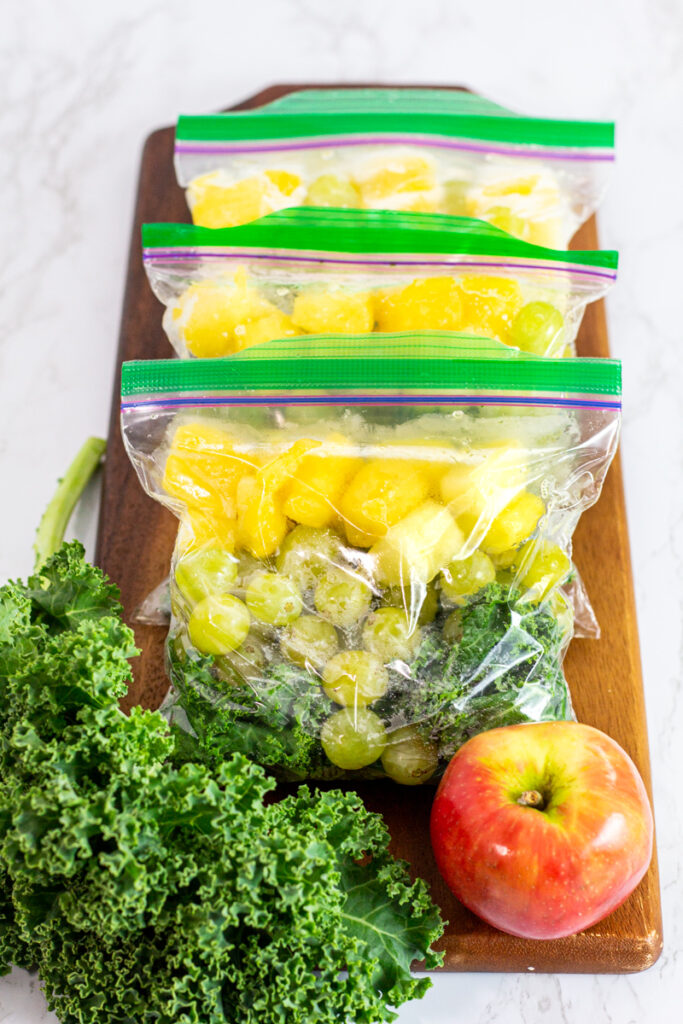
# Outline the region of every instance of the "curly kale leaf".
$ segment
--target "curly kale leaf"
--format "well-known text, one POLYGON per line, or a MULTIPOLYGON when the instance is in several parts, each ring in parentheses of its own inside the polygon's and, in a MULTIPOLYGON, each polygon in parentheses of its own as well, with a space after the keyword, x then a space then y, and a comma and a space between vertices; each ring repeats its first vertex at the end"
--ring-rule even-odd
MULTIPOLYGON (((423 882, 411 883, 406 866, 389 857, 386 827, 353 793, 300 791, 274 804, 264 799, 275 784, 240 753, 218 764, 171 765, 172 736, 161 714, 135 709, 126 717, 116 703, 128 680, 132 635, 117 617, 105 615, 107 584, 101 574, 72 560, 77 606, 66 602, 62 555, 44 567, 40 599, 17 583, 0 590, 0 964, 37 965, 51 1006, 65 1024, 201 1024, 302 1024, 306 1022, 372 1024, 395 1019, 393 1007, 422 994, 429 982, 410 975, 414 957, 434 968, 441 960, 429 947, 443 930, 423 882), (91 607, 78 587, 91 571, 93 587, 91 607), (46 606, 63 612, 44 615, 46 606)), ((316 715, 305 699, 304 681, 295 674, 270 678, 259 714, 274 739, 282 717, 316 715)), ((212 686, 196 665, 195 685, 212 686)), ((218 708, 226 695, 213 691, 218 708)))
POLYGON ((32 610, 35 618, 54 628, 74 628, 79 620, 115 616, 119 616, 122 610, 118 588, 103 576, 99 570, 85 560, 83 547, 78 541, 66 544, 28 579, 25 593, 32 603, 32 610))
POLYGON ((320 728, 332 706, 313 677, 303 669, 281 664, 270 667, 258 678, 247 680, 240 676, 226 685, 216 677, 212 660, 185 650, 171 638, 167 648, 171 679, 177 692, 177 703, 184 711, 195 738, 192 745, 179 736, 178 753, 185 749, 188 755, 214 764, 237 751, 288 778, 313 777, 324 769, 326 762, 319 739, 320 728))
POLYGON ((399 708, 407 720, 417 722, 424 733, 438 743, 442 758, 448 758, 471 736, 490 728, 530 721, 543 721, 572 718, 569 692, 560 666, 564 639, 562 628, 547 606, 520 603, 518 594, 507 587, 491 583, 458 612, 459 638, 451 645, 445 644, 441 635, 442 623, 437 623, 422 643, 412 667, 415 683, 398 698, 399 708))

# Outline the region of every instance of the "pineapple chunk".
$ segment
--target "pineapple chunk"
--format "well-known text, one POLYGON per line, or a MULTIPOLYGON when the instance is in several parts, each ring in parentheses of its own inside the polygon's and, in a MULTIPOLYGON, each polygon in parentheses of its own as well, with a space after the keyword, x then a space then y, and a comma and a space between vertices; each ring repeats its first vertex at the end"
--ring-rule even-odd
POLYGON ((499 340, 504 342, 514 319, 524 303, 522 292, 517 282, 503 277, 490 275, 464 275, 460 281, 463 297, 463 329, 499 340))
POLYGON ((532 534, 545 510, 545 506, 541 498, 527 491, 522 491, 495 517, 481 543, 482 550, 491 555, 497 555, 519 545, 532 534))
POLYGON ((287 519, 282 508, 280 492, 295 472, 303 458, 318 442, 307 440, 297 442, 254 473, 240 480, 237 490, 237 542, 258 558, 265 558, 275 553, 281 545, 287 533, 288 527, 287 519))
POLYGON ((240 480, 237 491, 237 514, 238 518, 237 539, 239 544, 257 558, 265 558, 275 553, 282 543, 287 533, 287 520, 273 494, 264 484, 263 479, 257 474, 244 477, 240 480))
POLYGON ((359 334, 372 331, 374 324, 373 298, 369 293, 363 292, 354 293, 339 291, 327 291, 315 289, 299 293, 294 300, 292 315, 292 323, 304 332, 316 334, 334 333, 359 334))
POLYGON ((381 458, 368 462, 354 475, 342 497, 340 505, 348 541, 356 546, 368 547, 377 539, 385 534, 388 528, 402 519, 428 496, 431 482, 418 463, 400 459, 381 458))
POLYGON ((236 538, 236 521, 217 515, 211 515, 195 509, 188 508, 180 522, 176 544, 177 551, 183 555, 203 549, 217 547, 231 552, 235 550, 236 538))
POLYGON ((203 358, 226 356, 246 347, 243 340, 247 327, 259 319, 273 316, 284 317, 271 303, 261 297, 257 289, 249 285, 246 271, 240 269, 232 277, 222 281, 198 282, 189 286, 172 309, 172 324, 177 328, 189 351, 196 357, 203 358))
POLYGON ((234 226, 252 221, 296 202, 296 193, 302 183, 299 176, 288 171, 272 170, 232 183, 228 182, 220 170, 196 178, 188 185, 187 196, 194 223, 203 227, 216 228, 234 226))
POLYGON ((399 522, 389 528, 384 537, 373 546, 370 553, 374 557, 377 580, 384 585, 408 586, 413 582, 427 584, 442 570, 461 554, 465 542, 463 534, 448 509, 431 499, 421 504, 399 522))
POLYGON ((279 311, 275 311, 259 318, 236 326, 234 330, 234 336, 237 343, 236 351, 240 351, 249 347, 276 339, 297 336, 301 333, 286 314, 279 311))
POLYGON ((530 541, 521 547, 517 553, 514 563, 520 588, 527 591, 526 599, 538 603, 544 600, 552 590, 565 580, 571 571, 571 561, 565 551, 558 545, 545 541, 538 542, 530 541))
POLYGON ((377 330, 383 332, 395 332, 425 329, 459 330, 462 324, 463 312, 463 303, 461 291, 452 277, 434 277, 415 280, 403 289, 383 293, 376 298, 376 310, 377 330))
POLYGON ((338 515, 337 507, 344 489, 353 473, 357 471, 360 464, 358 459, 334 453, 342 446, 349 444, 343 436, 335 435, 313 454, 303 459, 292 480, 283 492, 283 509, 289 518, 301 524, 318 528, 331 525, 338 515))
POLYGON ((551 173, 531 171, 523 174, 510 174, 496 170, 487 180, 469 189, 467 199, 468 215, 485 220, 506 231, 531 243, 556 248, 566 244, 561 213, 563 205, 557 180, 551 173))
POLYGON ((162 485, 165 492, 172 497, 179 499, 186 506, 230 520, 235 518, 236 512, 235 499, 237 486, 241 478, 253 469, 253 461, 244 454, 234 448, 235 441, 227 432, 211 424, 197 422, 179 426, 175 432, 165 464, 162 485))
POLYGON ((373 158, 357 173, 356 180, 364 207, 372 208, 418 210, 425 212, 434 212, 437 204, 437 185, 434 163, 422 154, 405 153, 395 153, 388 159, 384 155, 373 158))
POLYGON ((525 484, 528 472, 524 450, 513 444, 509 444, 488 453, 482 462, 476 465, 456 463, 444 473, 440 481, 440 495, 442 500, 450 509, 463 529, 470 533, 478 523, 484 530, 525 484))

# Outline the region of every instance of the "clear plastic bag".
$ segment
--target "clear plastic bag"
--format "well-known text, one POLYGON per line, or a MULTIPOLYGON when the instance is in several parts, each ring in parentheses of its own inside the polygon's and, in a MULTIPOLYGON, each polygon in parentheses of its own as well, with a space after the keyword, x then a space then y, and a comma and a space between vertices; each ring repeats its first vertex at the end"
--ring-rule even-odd
POLYGON ((143 362, 123 365, 122 426, 125 444, 145 489, 179 515, 180 525, 171 570, 171 621, 167 651, 172 688, 164 708, 196 755, 213 761, 238 749, 284 778, 388 777, 413 785, 437 778, 456 749, 475 732, 503 724, 570 718, 573 711, 560 664, 573 630, 571 605, 564 588, 572 583, 571 537, 581 512, 596 500, 618 440, 621 365, 611 360, 548 360, 524 355, 497 343, 451 335, 423 334, 382 340, 325 338, 284 356, 287 342, 269 343, 226 360, 143 362))
POLYGON ((605 188, 607 170, 613 159, 614 127, 610 123, 563 121, 521 117, 474 94, 446 90, 348 89, 344 90, 303 90, 256 110, 215 115, 180 117, 176 131, 175 160, 179 183, 185 188, 194 223, 208 227, 226 227, 251 221, 276 210, 301 205, 410 210, 479 217, 531 243, 564 249, 577 228, 595 209, 605 188))
POLYGON ((239 227, 215 230, 182 224, 152 224, 143 226, 143 260, 152 288, 166 308, 162 324, 179 356, 221 357, 276 338, 328 333, 358 334, 440 329, 480 334, 543 356, 570 356, 585 305, 603 295, 616 279, 617 253, 610 251, 572 252, 544 249, 526 243, 482 221, 440 215, 359 210, 294 208, 239 227))

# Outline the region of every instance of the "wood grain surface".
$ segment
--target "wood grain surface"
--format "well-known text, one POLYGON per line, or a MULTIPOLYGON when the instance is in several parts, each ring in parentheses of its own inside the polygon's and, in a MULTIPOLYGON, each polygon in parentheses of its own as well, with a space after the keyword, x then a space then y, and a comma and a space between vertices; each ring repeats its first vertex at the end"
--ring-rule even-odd
MULTIPOLYGON (((168 686, 163 663, 164 627, 142 627, 131 622, 137 606, 168 573, 177 520, 143 492, 122 445, 119 427, 119 365, 124 359, 169 358, 173 353, 161 327, 162 308, 148 286, 141 259, 140 228, 144 221, 189 221, 183 191, 177 186, 172 162, 174 129, 168 126, 149 135, 143 150, 120 333, 119 360, 113 386, 112 407, 96 560, 120 587, 126 620, 133 625, 141 655, 133 661, 134 681, 124 705, 157 707, 168 686)), ((456 901, 440 879, 431 854, 428 831, 431 790, 423 788, 401 788, 390 783, 374 782, 357 786, 370 808, 382 812, 391 831, 393 853, 406 859, 414 872, 427 880, 449 926, 442 942, 446 971, 629 972, 644 970, 656 961, 662 946, 661 914, 656 853, 646 876, 630 899, 608 918, 579 935, 553 941, 520 940, 484 924, 456 901)), ((583 516, 575 536, 575 556, 603 631, 601 640, 574 640, 564 663, 579 720, 604 730, 628 751, 652 792, 637 628, 620 462, 617 458, 609 471, 600 501, 583 516)), ((579 355, 609 356, 603 303, 588 306, 578 338, 579 355)), ((257 106, 301 86, 273 86, 234 109, 257 106)), ((595 248, 598 244, 594 218, 577 233, 572 248, 595 248)))

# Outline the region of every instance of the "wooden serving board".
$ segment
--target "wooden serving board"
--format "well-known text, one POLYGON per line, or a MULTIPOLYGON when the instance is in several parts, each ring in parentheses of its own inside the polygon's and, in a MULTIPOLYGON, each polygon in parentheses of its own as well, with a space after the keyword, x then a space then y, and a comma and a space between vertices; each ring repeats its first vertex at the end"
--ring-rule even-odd
MULTIPOLYGON (((143 492, 122 445, 119 427, 119 370, 122 360, 168 358, 173 354, 161 326, 162 309, 148 285, 141 259, 140 227, 144 221, 189 221, 183 190, 177 186, 173 166, 174 127, 152 132, 144 145, 130 251, 114 388, 96 561, 119 584, 127 622, 146 595, 167 575, 177 520, 143 492)), ((554 941, 520 940, 484 924, 456 901, 440 879, 431 852, 428 834, 431 789, 402 787, 375 781, 357 786, 370 808, 382 812, 391 831, 393 853, 406 859, 414 872, 427 880, 448 924, 443 943, 446 971, 635 972, 650 967, 662 949, 661 911, 656 856, 635 894, 611 916, 579 935, 554 941)), ((602 629, 602 639, 573 641, 564 664, 579 720, 604 730, 630 753, 651 793, 650 771, 638 637, 620 461, 618 456, 608 474, 600 501, 584 515, 576 532, 574 552, 602 629)), ((158 706, 168 686, 163 663, 164 628, 133 625, 142 654, 134 662, 134 681, 124 705, 158 706)), ((603 304, 598 301, 587 308, 578 338, 580 356, 609 356, 603 304)), ((254 108, 302 86, 273 86, 233 109, 254 108)), ((572 247, 587 249, 599 246, 594 217, 577 233, 572 247)))

